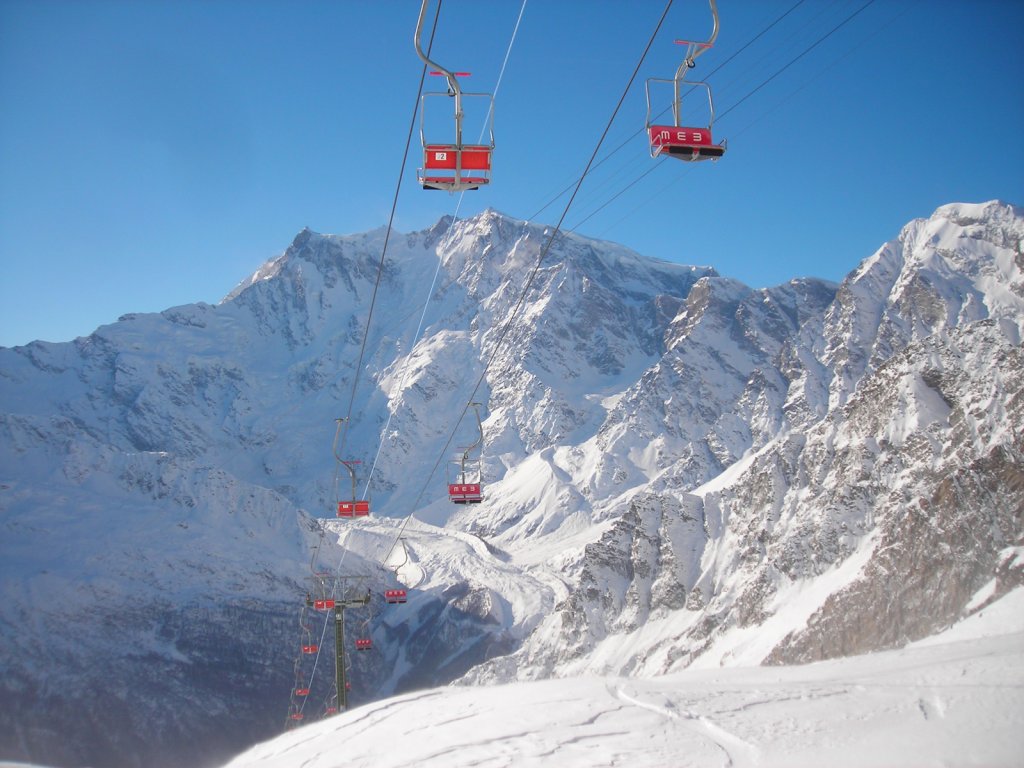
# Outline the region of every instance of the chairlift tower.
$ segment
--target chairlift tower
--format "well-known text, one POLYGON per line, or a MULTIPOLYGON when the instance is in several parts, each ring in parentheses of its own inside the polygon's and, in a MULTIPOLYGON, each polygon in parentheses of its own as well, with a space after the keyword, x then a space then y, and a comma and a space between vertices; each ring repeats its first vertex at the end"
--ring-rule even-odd
MULTIPOLYGON (((307 595, 307 606, 320 610, 333 610, 334 615, 335 641, 335 681, 337 689, 338 705, 338 711, 347 711, 347 676, 345 662, 345 617, 344 613, 346 608, 357 608, 369 605, 371 598, 368 588, 364 595, 357 597, 347 597, 348 591, 346 582, 354 577, 338 577, 341 584, 340 591, 341 599, 324 599, 314 600, 312 595, 307 595)), ((319 583, 323 584, 322 578, 325 574, 319 574, 313 578, 319 583)), ((363 577, 355 577, 357 581, 362 582, 363 577)))

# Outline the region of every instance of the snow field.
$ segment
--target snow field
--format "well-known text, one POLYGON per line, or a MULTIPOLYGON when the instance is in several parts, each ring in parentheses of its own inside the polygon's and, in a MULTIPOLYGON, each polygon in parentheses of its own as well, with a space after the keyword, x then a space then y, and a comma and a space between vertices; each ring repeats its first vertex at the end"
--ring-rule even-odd
POLYGON ((758 667, 691 670, 658 678, 579 677, 485 687, 435 689, 382 701, 297 730, 251 749, 224 768, 333 768, 367 766, 378 768, 458 768, 462 766, 629 766, 635 768, 730 766, 762 768, 812 766, 1019 766, 1024 745, 1024 589, 1019 589, 941 635, 903 649, 794 667, 758 667))

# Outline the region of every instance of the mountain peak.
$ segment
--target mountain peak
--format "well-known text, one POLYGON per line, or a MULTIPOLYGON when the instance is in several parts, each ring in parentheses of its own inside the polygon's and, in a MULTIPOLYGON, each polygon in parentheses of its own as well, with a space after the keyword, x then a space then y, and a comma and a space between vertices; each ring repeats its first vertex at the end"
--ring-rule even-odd
POLYGON ((304 226, 294 237, 287 251, 299 250, 309 245, 311 242, 325 237, 325 235, 314 230, 308 226, 304 226))
POLYGON ((994 199, 980 203, 969 203, 959 202, 942 205, 936 209, 931 218, 944 218, 963 225, 985 221, 1005 221, 1024 218, 1024 209, 998 199, 994 199))

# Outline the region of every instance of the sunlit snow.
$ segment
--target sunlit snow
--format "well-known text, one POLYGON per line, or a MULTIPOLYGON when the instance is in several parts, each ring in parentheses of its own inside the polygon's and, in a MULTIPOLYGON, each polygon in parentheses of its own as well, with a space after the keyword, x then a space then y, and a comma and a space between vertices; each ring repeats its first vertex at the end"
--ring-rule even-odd
POLYGON ((232 761, 227 768, 298 768, 512 766, 627 766, 634 768, 673 766, 829 766, 1016 765, 1024 754, 1024 589, 1019 589, 940 635, 900 650, 792 667, 760 667, 693 670, 657 678, 583 677, 485 687, 435 689, 381 701, 299 729, 254 748, 232 761))

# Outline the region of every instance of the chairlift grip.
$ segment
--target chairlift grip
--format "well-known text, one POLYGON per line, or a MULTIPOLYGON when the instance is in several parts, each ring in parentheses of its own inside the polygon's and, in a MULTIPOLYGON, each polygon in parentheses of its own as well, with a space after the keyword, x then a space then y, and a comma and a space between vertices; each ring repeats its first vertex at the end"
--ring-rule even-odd
MULTIPOLYGON (((462 91, 455 73, 430 59, 422 48, 421 41, 422 31, 429 0, 423 0, 415 31, 414 42, 417 54, 426 65, 432 67, 446 77, 449 89, 455 99, 456 146, 462 148, 462 91)), ((461 169, 457 169, 457 175, 461 174, 461 169)))

